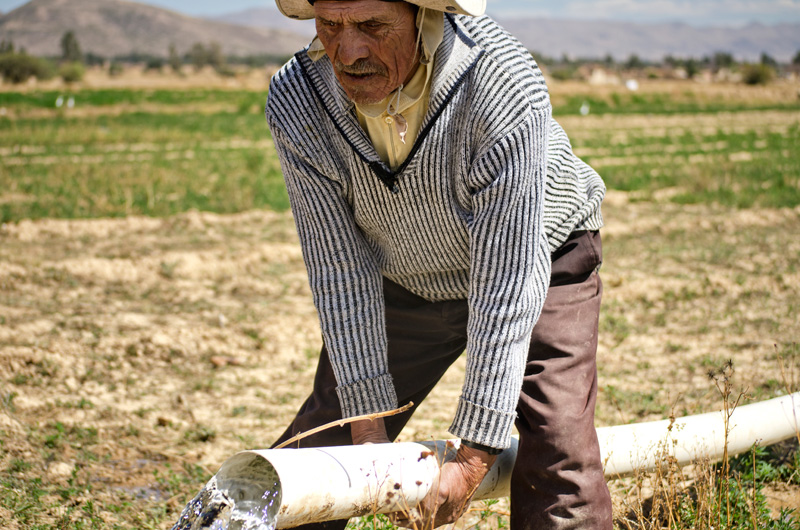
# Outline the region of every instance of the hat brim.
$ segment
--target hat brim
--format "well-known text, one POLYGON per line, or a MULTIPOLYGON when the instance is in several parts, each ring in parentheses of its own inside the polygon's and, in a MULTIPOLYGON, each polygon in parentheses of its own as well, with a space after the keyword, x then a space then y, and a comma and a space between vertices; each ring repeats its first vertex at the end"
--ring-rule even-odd
MULTIPOLYGON (((422 7, 448 13, 460 14, 474 16, 482 15, 485 11, 486 7, 486 0, 404 0, 410 3, 422 7)), ((295 19, 303 20, 315 18, 315 14, 313 6, 306 0, 276 0, 277 6, 281 13, 290 18, 295 19)))

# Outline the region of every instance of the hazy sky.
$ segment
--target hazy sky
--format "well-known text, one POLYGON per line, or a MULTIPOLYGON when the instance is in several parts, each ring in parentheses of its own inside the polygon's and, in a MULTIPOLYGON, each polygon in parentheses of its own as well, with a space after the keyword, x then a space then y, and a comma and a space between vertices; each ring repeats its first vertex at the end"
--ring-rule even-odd
MULTIPOLYGON (((752 22, 771 24, 782 22, 800 23, 800 0, 488 0, 488 12, 499 16, 519 14, 558 18, 616 19, 645 22, 683 22, 695 25, 742 25, 752 22)), ((271 0, 227 0, 223 3, 216 0, 148 0, 144 2, 192 15, 214 15, 233 12, 252 7, 275 6, 271 0)), ((0 0, 0 11, 7 12, 25 3, 25 0, 0 0)))

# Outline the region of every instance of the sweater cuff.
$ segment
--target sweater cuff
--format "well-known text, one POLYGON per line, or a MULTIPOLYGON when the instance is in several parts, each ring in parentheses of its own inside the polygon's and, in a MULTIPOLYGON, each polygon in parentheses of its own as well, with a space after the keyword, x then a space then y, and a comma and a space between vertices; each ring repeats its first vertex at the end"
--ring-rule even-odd
POLYGON ((511 443, 511 435, 516 416, 516 412, 508 413, 486 408, 460 398, 458 407, 455 417, 449 431, 456 437, 494 448, 503 449, 510 447, 511 443))
POLYGON ((388 411, 397 408, 397 399, 395 389, 390 375, 386 374, 375 378, 359 381, 353 384, 336 388, 342 410, 343 418, 348 418, 362 415, 388 411))

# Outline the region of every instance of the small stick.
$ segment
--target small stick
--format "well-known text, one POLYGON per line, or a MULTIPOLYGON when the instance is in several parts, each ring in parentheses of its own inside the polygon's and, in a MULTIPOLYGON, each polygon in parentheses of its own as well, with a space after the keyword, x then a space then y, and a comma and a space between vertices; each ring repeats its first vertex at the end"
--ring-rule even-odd
POLYGON ((336 420, 297 435, 274 447, 274 449, 284 448, 289 445, 295 442, 312 435, 332 427, 337 426, 341 427, 352 422, 364 420, 373 420, 396 415, 404 412, 410 409, 415 403, 410 402, 406 405, 397 409, 389 411, 358 416, 340 420, 336 420))

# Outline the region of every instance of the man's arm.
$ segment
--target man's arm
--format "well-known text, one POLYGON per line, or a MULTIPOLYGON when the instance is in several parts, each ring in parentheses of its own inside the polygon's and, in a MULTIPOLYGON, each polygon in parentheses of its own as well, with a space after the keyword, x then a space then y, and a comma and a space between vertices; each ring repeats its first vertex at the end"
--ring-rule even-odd
POLYGON ((473 178, 474 204, 471 231, 471 255, 470 314, 468 326, 467 371, 457 414, 449 432, 474 443, 460 445, 455 459, 442 467, 438 484, 411 514, 395 514, 394 520, 400 526, 429 528, 455 522, 466 510, 476 490, 497 458, 490 452, 475 448, 476 443, 494 451, 508 446, 527 356, 530 333, 544 303, 550 276, 550 256, 544 236, 542 216, 549 108, 514 129, 476 162, 473 178))
POLYGON ((492 146, 473 166, 470 176, 473 192, 473 217, 470 227, 470 285, 466 375, 458 408, 450 430, 455 436, 490 447, 504 448, 509 446, 528 350, 530 334, 543 306, 550 280, 550 256, 543 227, 544 182, 550 114, 547 108, 533 112, 492 146))
POLYGON ((318 311, 324 339, 338 385, 337 390, 344 418, 390 410, 397 408, 397 398, 388 369, 382 283, 380 272, 356 225, 350 208, 342 194, 340 183, 319 173, 304 157, 297 146, 279 127, 271 123, 272 134, 280 159, 302 248, 314 301, 318 311))

